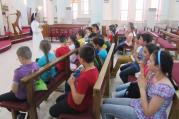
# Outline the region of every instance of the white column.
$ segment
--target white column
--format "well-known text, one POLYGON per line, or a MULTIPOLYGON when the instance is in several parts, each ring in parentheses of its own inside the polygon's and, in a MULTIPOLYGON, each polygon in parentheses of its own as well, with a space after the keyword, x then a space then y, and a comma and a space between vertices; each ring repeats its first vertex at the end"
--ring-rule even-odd
POLYGON ((4 35, 4 26, 3 22, 2 9, 0 4, 0 35, 4 35))
POLYGON ((119 20, 120 20, 120 0, 112 0, 112 20, 116 20, 114 21, 119 20))
MULTIPOLYGON (((169 13, 169 5, 170 1, 168 0, 163 0, 159 1, 161 2, 160 10, 160 14, 159 17, 160 21, 166 21, 168 17, 169 13)), ((178 10, 177 9, 177 11, 178 11, 178 10)))
POLYGON ((128 21, 134 22, 135 20, 135 15, 136 11, 135 13, 136 9, 136 0, 129 0, 128 11, 128 21))
POLYGON ((109 2, 105 3, 103 3, 103 13, 102 11, 103 15, 103 24, 107 25, 111 24, 112 16, 112 2, 113 1, 109 0, 109 2))
POLYGON ((90 5, 91 3, 90 7, 91 6, 90 12, 91 10, 91 23, 100 23, 101 24, 102 23, 103 13, 102 15, 103 11, 103 4, 104 0, 90 0, 90 5))

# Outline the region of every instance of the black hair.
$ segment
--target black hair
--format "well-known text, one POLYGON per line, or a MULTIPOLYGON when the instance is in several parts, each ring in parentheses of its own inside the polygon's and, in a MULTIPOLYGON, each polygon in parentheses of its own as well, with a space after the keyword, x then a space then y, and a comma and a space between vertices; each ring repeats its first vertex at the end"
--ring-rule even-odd
POLYGON ((151 42, 152 40, 152 36, 151 35, 147 33, 144 33, 139 36, 142 37, 144 42, 148 43, 147 44, 151 42))
MULTIPOLYGON (((159 58, 160 62, 160 68, 162 73, 168 76, 169 79, 176 90, 179 88, 175 85, 175 84, 172 78, 172 73, 173 65, 173 61, 172 56, 168 53, 170 52, 162 51, 161 50, 160 56, 160 60, 159 58)), ((155 65, 159 65, 158 56, 159 51, 157 51, 154 53, 155 65)))
POLYGON ((37 13, 33 13, 31 16, 31 22, 33 22, 34 21, 36 16, 37 16, 37 13))
POLYGON ((80 35, 83 39, 85 34, 83 33, 85 32, 81 30, 76 33, 79 34, 79 37, 80 35))
POLYGON ((77 39, 75 35, 71 35, 69 38, 72 40, 75 46, 75 48, 79 48, 80 46, 80 44, 77 40, 77 39))
POLYGON ((22 46, 19 48, 18 49, 16 53, 18 57, 19 56, 25 59, 31 59, 32 55, 32 53, 29 47, 27 46, 22 46))
POLYGON ((92 24, 92 27, 95 27, 99 32, 99 26, 96 24, 92 24))
POLYGON ((80 58, 82 58, 84 60, 88 63, 92 63, 94 60, 95 56, 95 52, 94 48, 88 45, 84 45, 84 46, 80 48, 79 53, 80 58))
MULTIPOLYGON (((35 19, 35 18, 37 15, 37 13, 33 13, 31 16, 31 24, 35 19)), ((32 29, 30 26, 30 34, 33 34, 32 29)))
POLYGON ((96 45, 99 45, 101 48, 103 46, 105 42, 104 41, 102 37, 96 37, 93 39, 93 43, 96 45))
POLYGON ((95 33, 92 32, 89 37, 89 38, 93 38, 99 36, 97 35, 99 34, 95 33))
POLYGON ((136 30, 135 29, 134 24, 131 22, 129 22, 129 26, 132 31, 136 30))
POLYGON ((66 37, 63 35, 59 36, 58 38, 60 42, 61 43, 65 43, 66 41, 66 37))
POLYGON ((136 37, 137 39, 138 40, 139 40, 141 36, 140 32, 139 35, 138 33, 136 37))
POLYGON ((49 63, 50 62, 48 56, 48 54, 51 48, 51 43, 47 40, 42 40, 40 43, 40 48, 43 52, 46 58, 47 63, 49 63))
POLYGON ((86 30, 90 30, 88 31, 92 32, 92 28, 90 27, 86 27, 86 30))
POLYGON ((159 46, 158 48, 155 44, 151 43, 148 43, 150 44, 146 44, 145 46, 147 49, 150 55, 156 51, 159 50, 159 46))

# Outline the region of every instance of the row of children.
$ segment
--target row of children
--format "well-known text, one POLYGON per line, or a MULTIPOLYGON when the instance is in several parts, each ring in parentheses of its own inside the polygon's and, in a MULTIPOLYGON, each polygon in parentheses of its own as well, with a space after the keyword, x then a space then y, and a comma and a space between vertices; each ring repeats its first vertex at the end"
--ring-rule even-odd
MULTIPOLYGON (((96 32, 94 36, 90 41, 92 43, 84 44, 82 43, 83 37, 81 30, 75 35, 70 36, 67 41, 64 39, 60 39, 61 43, 60 47, 55 50, 55 53, 50 52, 51 48, 51 43, 47 40, 42 40, 39 47, 43 51, 44 55, 35 62, 31 61, 32 55, 30 48, 26 46, 23 46, 18 49, 16 53, 21 64, 23 64, 15 70, 13 80, 12 88, 10 92, 0 95, 0 101, 15 101, 22 102, 26 101, 27 96, 26 87, 21 84, 21 79, 26 76, 36 71, 41 67, 42 67, 56 59, 56 57, 60 57, 68 53, 70 51, 79 48, 78 55, 74 54, 70 56, 70 66, 73 71, 79 66, 76 62, 77 60, 84 67, 80 69, 80 73, 77 77, 73 74, 69 77, 68 83, 70 87, 70 91, 66 93, 58 98, 55 105, 50 108, 50 115, 54 117, 58 117, 62 113, 79 113, 88 109, 92 104, 92 97, 93 87, 98 77, 98 70, 95 66, 94 63, 96 56, 96 54, 104 61, 107 55, 105 42, 102 37, 98 35, 100 31, 96 32), (77 65, 74 69, 73 65, 77 65)), ((50 79, 56 76, 56 74, 62 72, 65 68, 65 62, 60 62, 54 67, 53 67, 48 71, 44 73, 39 78, 44 81, 46 84, 50 83, 50 79)), ((18 112, 18 118, 24 118, 24 113, 18 112)))
MULTIPOLYGON (((124 43, 128 43, 128 40, 134 41, 134 47, 133 54, 130 56, 121 55, 118 59, 114 69, 112 72, 112 75, 114 78, 118 70, 120 67, 120 77, 123 83, 116 88, 116 92, 114 92, 112 98, 104 99, 102 107, 102 118, 105 119, 121 118, 122 119, 157 119, 161 118, 163 119, 167 119, 167 110, 173 99, 177 87, 172 79, 172 74, 173 60, 171 56, 168 52, 162 50, 152 43, 151 44, 152 38, 148 33, 138 34, 136 39, 135 35, 129 35, 134 32, 131 29, 129 34, 125 41, 121 41, 124 43), (135 74, 137 73, 136 78, 137 76, 137 82, 129 82, 128 77, 135 74)), ((120 43, 117 48, 116 51, 123 47, 120 43)))

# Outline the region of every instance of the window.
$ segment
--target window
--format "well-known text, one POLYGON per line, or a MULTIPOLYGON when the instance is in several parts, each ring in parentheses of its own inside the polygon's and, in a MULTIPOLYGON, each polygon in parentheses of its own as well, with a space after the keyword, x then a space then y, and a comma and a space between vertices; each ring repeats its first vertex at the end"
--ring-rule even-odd
POLYGON ((126 21, 128 18, 128 0, 121 0, 121 9, 120 13, 121 15, 121 19, 122 21, 126 21))
POLYGON ((135 21, 142 21, 143 19, 143 10, 144 4, 144 0, 136 0, 136 10, 135 21))
POLYGON ((72 9, 73 15, 73 19, 76 19, 78 16, 78 9, 79 3, 75 2, 73 3, 72 4, 72 9))
POLYGON ((151 8, 157 8, 158 9, 159 8, 159 4, 160 0, 151 0, 151 8))
POLYGON ((81 0, 81 10, 82 14, 89 14, 89 0, 81 0))

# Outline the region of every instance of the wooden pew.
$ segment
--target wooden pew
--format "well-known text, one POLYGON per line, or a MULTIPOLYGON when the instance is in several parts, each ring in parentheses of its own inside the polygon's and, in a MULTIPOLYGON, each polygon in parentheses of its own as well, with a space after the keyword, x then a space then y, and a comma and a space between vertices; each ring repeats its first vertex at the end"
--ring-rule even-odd
MULTIPOLYGON (((179 89, 177 92, 176 90, 176 95, 173 100, 172 106, 170 110, 169 117, 169 119, 179 119, 179 89)), ((179 88, 179 75, 178 71, 179 67, 179 62, 175 62, 177 63, 174 63, 173 70, 172 69, 172 73, 173 81, 174 79, 179 88)))
POLYGON ((74 50, 67 54, 59 58, 58 58, 52 62, 41 68, 37 71, 30 75, 25 77, 21 80, 22 85, 25 85, 27 93, 27 101, 25 102, 18 102, 6 101, 0 102, 0 106, 11 110, 13 119, 17 119, 17 116, 16 111, 23 111, 28 112, 29 118, 30 119, 38 119, 37 112, 36 108, 45 100, 46 100, 53 91, 63 82, 69 78, 71 71, 70 73, 70 69, 69 56, 77 52, 74 50), (46 91, 41 91, 35 92, 33 88, 34 81, 39 79, 39 76, 43 73, 50 69, 52 67, 56 65, 58 63, 63 61, 67 62, 66 63, 66 69, 62 72, 61 72, 56 76, 52 79, 51 79, 49 84, 48 85, 48 90, 46 91))
POLYGON ((160 37, 156 34, 154 32, 148 31, 149 34, 152 35, 155 41, 155 43, 158 43, 159 44, 161 48, 163 48, 168 51, 177 51, 177 48, 170 43, 166 40, 160 37))
POLYGON ((177 48, 175 57, 177 58, 177 54, 179 54, 179 36, 175 34, 165 31, 161 30, 160 32, 164 35, 164 39, 165 38, 170 42, 174 42, 176 44, 176 48, 177 48))
POLYGON ((63 36, 68 37, 68 36, 77 32, 80 30, 84 30, 84 28, 88 25, 84 24, 55 24, 51 25, 46 24, 42 25, 43 29, 43 30, 42 32, 44 37, 51 37, 51 41, 53 37, 54 38, 56 38, 57 40, 58 37, 63 36))
POLYGON ((109 51, 106 59, 103 65, 99 75, 98 79, 95 84, 93 88, 93 103, 92 110, 90 110, 86 112, 78 114, 63 114, 59 116, 59 119, 100 119, 100 110, 102 99, 104 96, 104 95, 108 97, 109 95, 109 83, 110 75, 111 65, 113 61, 112 62, 111 58, 113 54, 114 46, 114 42, 111 46, 110 51, 109 51))

